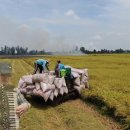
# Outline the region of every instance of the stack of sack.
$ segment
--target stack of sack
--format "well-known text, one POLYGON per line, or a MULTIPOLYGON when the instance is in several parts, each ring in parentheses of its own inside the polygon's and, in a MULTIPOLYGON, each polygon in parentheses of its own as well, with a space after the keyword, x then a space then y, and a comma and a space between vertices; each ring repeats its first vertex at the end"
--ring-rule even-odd
MULTIPOLYGON (((61 95, 68 94, 68 89, 66 84, 65 79, 64 77, 60 78, 56 78, 54 74, 54 71, 50 71, 49 73, 39 74, 30 75, 26 75, 20 78, 18 85, 18 88, 22 94, 34 95, 39 96, 44 98, 45 102, 49 99, 53 101, 54 97, 58 97, 56 96, 61 95)), ((71 67, 71 73, 73 78, 74 84, 73 88, 77 90, 80 93, 82 89, 89 88, 88 83, 88 74, 87 69, 82 69, 84 70, 78 69, 76 69, 71 67)))
POLYGON ((28 75, 24 76, 21 78, 20 79, 18 84, 18 88, 22 94, 26 94, 40 96, 44 98, 45 102, 49 99, 53 101, 54 97, 57 97, 60 93, 62 96, 65 92, 66 94, 68 93, 68 89, 66 85, 66 83, 64 77, 60 78, 56 78, 52 73, 48 74, 49 73, 43 73, 45 74, 40 74, 28 75))
POLYGON ((74 86, 73 87, 80 93, 82 89, 89 88, 88 79, 88 69, 80 69, 72 68, 71 66, 71 70, 72 72, 71 73, 74 78, 74 86))

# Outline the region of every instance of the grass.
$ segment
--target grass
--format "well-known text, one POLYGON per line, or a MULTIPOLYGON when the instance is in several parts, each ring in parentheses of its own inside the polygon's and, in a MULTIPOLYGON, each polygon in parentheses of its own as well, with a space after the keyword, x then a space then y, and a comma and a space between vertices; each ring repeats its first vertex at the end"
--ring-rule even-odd
MULTIPOLYGON (((127 122, 127 126, 129 125, 130 119, 130 92, 130 55, 128 54, 115 54, 113 55, 96 55, 76 56, 67 56, 49 57, 45 57, 46 59, 50 58, 52 62, 51 63, 51 68, 54 68, 54 62, 59 59, 61 59, 65 64, 70 65, 77 68, 88 68, 89 70, 89 77, 90 81, 89 82, 91 87, 90 90, 83 91, 81 96, 83 100, 88 101, 90 101, 94 103, 97 101, 96 105, 97 103, 101 104, 99 106, 102 111, 102 112, 110 114, 122 123, 127 122)), ((30 64, 33 65, 32 60, 28 62, 28 59, 24 59, 30 64)), ((37 58, 33 58, 34 61, 37 58)))
MULTIPOLYGON (((76 68, 89 68, 89 77, 90 91, 86 90, 82 92, 81 97, 84 101, 90 101, 98 105, 99 105, 100 109, 105 113, 109 113, 110 114, 123 123, 125 121, 128 127, 130 120, 130 91, 130 55, 126 54, 120 55, 113 54, 115 55, 96 55, 74 56, 49 56, 39 57, 40 58, 51 59, 50 68, 54 69, 56 61, 60 59, 64 64, 72 66, 76 68)), ((22 130, 56 130, 60 129, 65 130, 75 130, 79 129, 83 130, 87 130, 87 128, 94 130, 95 128, 101 130, 108 129, 97 119, 91 117, 91 112, 86 115, 84 110, 79 109, 69 102, 65 103, 55 107, 50 107, 40 108, 37 106, 32 106, 32 107, 21 120, 21 124, 22 130), (29 122, 29 125, 26 123, 29 122)), ((22 75, 28 74, 33 72, 33 63, 38 57, 32 57, 34 58, 14 59, 0 59, 12 63, 13 67, 13 74, 11 78, 11 83, 16 87, 19 79, 22 75)))

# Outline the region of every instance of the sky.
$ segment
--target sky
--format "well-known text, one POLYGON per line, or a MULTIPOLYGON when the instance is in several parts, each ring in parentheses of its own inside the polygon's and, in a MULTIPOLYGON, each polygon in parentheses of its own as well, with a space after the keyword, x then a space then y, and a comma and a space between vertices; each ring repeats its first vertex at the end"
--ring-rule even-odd
POLYGON ((96 50, 105 49, 118 49, 116 48, 130 49, 130 14, 129 16, 130 8, 130 0, 0 0, 0 47, 6 45, 11 46, 15 46, 19 45, 24 47, 28 47, 30 49, 36 49, 41 50, 43 49, 47 51, 67 51, 72 50, 76 46, 80 47, 84 46, 88 50, 98 49, 96 50))

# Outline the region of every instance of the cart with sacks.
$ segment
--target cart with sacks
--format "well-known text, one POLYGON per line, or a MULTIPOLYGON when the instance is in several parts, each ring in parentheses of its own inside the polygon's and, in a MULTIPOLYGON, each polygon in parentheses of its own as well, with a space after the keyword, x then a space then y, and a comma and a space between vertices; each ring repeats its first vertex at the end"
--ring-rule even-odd
POLYGON ((88 79, 88 69, 78 69, 68 66, 67 65, 65 70, 61 70, 60 75, 60 77, 56 77, 54 71, 50 71, 47 73, 39 74, 39 73, 31 75, 26 75, 21 77, 18 84, 18 91, 20 91, 23 95, 28 96, 26 95, 38 97, 43 98, 44 102, 61 102, 68 99, 77 98, 79 95, 82 89, 89 88, 88 79))

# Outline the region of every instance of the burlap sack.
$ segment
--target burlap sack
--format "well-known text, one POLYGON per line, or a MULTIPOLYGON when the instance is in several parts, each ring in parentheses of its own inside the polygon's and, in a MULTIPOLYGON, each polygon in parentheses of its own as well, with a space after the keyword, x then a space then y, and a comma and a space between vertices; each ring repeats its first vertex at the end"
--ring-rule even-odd
POLYGON ((57 97, 58 95, 58 89, 56 87, 54 91, 54 96, 57 97))
POLYGON ((49 71, 49 75, 54 75, 55 73, 55 71, 49 71))
POLYGON ((32 90, 28 89, 27 90, 26 88, 27 92, 26 94, 31 95, 33 94, 33 88, 32 90))
POLYGON ((36 88, 36 86, 34 85, 27 85, 26 89, 28 90, 32 90, 36 88))
POLYGON ((84 89, 85 89, 85 85, 81 85, 79 86, 74 86, 75 89, 80 93, 81 93, 81 90, 84 89))
POLYGON ((40 83, 36 82, 35 85, 37 92, 40 88, 40 83))
POLYGON ((32 75, 26 75, 22 77, 22 78, 25 83, 29 85, 29 84, 33 84, 32 79, 32 75))
POLYGON ((27 86, 28 85, 24 82, 21 87, 22 88, 26 88, 27 86))
POLYGON ((48 74, 46 73, 42 74, 34 74, 32 77, 32 81, 35 82, 41 82, 48 83, 48 74))
POLYGON ((52 102, 54 98, 54 93, 52 91, 49 98, 52 102))
POLYGON ((85 75, 87 74, 82 74, 81 77, 81 85, 85 85, 86 88, 89 88, 88 80, 88 76, 85 75))
POLYGON ((55 78, 54 83, 56 87, 60 89, 62 87, 64 79, 64 77, 60 78, 55 78))
POLYGON ((46 103, 48 99, 49 98, 52 91, 51 89, 50 91, 48 91, 44 93, 42 94, 44 95, 42 95, 46 103))
POLYGON ((53 75, 48 75, 48 82, 49 84, 53 84, 55 79, 55 76, 53 75))
POLYGON ((64 90, 62 86, 59 91, 59 92, 62 96, 64 94, 64 90))
POLYGON ((88 81, 84 83, 84 82, 81 81, 81 85, 84 85, 86 87, 84 88, 89 88, 89 84, 88 81))
POLYGON ((27 92, 26 88, 21 88, 19 89, 22 94, 26 94, 27 92))
POLYGON ((23 79, 21 77, 18 84, 18 88, 22 88, 22 87, 24 83, 23 79))
POLYGON ((68 94, 68 88, 67 87, 63 87, 63 89, 64 93, 68 94))
POLYGON ((79 86, 80 86, 80 78, 78 77, 74 79, 74 85, 79 86))
POLYGON ((79 69, 73 68, 71 67, 72 72, 77 72, 75 73, 81 74, 85 73, 86 76, 88 76, 88 69, 79 69))
POLYGON ((63 77, 63 82, 62 87, 66 87, 65 77, 64 79, 63 77))
POLYGON ((55 89, 55 85, 54 84, 50 85, 52 84, 48 84, 41 82, 40 81, 42 91, 45 92, 49 91, 50 90, 54 90, 55 89))
POLYGON ((73 72, 71 73, 74 78, 80 77, 80 76, 77 72, 73 72))
POLYGON ((39 94, 37 90, 35 88, 33 91, 33 95, 38 96, 39 96, 39 94))
POLYGON ((74 88, 78 91, 79 95, 81 93, 81 89, 83 89, 79 86, 74 86, 74 88))

